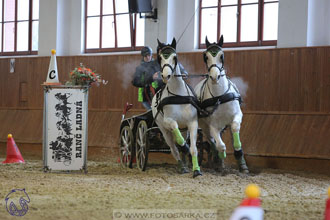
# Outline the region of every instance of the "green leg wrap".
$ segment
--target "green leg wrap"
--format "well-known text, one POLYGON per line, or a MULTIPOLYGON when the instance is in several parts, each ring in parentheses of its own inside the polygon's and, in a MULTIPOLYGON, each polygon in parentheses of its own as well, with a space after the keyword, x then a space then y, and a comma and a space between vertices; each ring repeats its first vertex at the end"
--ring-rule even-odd
POLYGON ((234 132, 233 135, 233 139, 234 143, 233 143, 235 151, 236 150, 240 150, 241 148, 241 144, 239 134, 239 132, 234 132))
POLYGON ((193 170, 193 171, 197 170, 200 171, 200 166, 199 168, 197 156, 192 156, 193 170))
POLYGON ((226 151, 222 151, 224 152, 219 152, 218 155, 220 159, 225 159, 226 157, 226 151))
POLYGON ((178 145, 179 144, 181 146, 183 146, 185 142, 184 138, 183 138, 179 129, 177 128, 173 130, 173 134, 175 135, 175 139, 178 145))

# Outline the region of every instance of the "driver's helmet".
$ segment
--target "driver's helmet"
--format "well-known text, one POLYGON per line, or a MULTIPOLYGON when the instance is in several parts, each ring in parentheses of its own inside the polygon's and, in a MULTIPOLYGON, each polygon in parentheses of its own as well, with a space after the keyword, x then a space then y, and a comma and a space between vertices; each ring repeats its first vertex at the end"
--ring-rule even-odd
POLYGON ((141 53, 142 56, 144 57, 148 55, 151 55, 152 53, 152 49, 150 47, 146 46, 147 47, 142 48, 141 53))

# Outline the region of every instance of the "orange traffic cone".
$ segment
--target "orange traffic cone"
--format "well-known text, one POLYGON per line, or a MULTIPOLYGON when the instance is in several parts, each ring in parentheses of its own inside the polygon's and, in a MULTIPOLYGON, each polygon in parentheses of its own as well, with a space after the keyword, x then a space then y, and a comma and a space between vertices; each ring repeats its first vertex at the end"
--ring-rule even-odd
POLYGON ((325 216, 325 220, 330 220, 330 186, 328 189, 328 198, 326 202, 325 216))
POLYGON ((48 72, 46 82, 44 82, 44 85, 61 85, 61 83, 59 83, 58 74, 56 59, 56 50, 52 49, 51 52, 51 57, 48 72))
POLYGON ((25 163, 25 162, 14 140, 11 134, 8 134, 7 145, 7 155, 6 160, 1 163, 25 163))
POLYGON ((263 218, 264 211, 261 207, 261 202, 259 198, 260 194, 260 190, 258 186, 254 184, 250 184, 245 188, 245 193, 247 198, 243 200, 238 208, 236 208, 231 217, 230 220, 249 219, 258 220, 262 220, 263 218))

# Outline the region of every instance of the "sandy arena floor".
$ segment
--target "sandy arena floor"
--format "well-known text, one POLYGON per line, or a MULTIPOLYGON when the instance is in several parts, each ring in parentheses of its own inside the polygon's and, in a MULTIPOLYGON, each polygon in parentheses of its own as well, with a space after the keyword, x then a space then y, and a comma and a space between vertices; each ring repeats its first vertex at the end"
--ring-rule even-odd
MULTIPOLYGON (((181 175, 177 173, 173 164, 169 160, 169 163, 150 161, 146 172, 140 172, 136 169, 123 169, 115 160, 106 162, 88 161, 88 174, 76 173, 44 173, 41 160, 27 160, 25 164, 12 164, 8 165, 0 164, 0 220, 15 218, 7 212, 5 198, 12 189, 25 189, 30 198, 29 208, 27 214, 21 219, 112 219, 113 209, 120 209, 211 209, 217 210, 218 219, 228 219, 235 207, 237 207, 244 197, 244 188, 250 183, 256 183, 261 189, 262 206, 265 211, 265 219, 323 219, 327 190, 330 185, 330 176, 326 176, 298 173, 284 173, 278 170, 263 170, 247 175, 241 175, 234 168, 229 168, 227 174, 223 176, 211 170, 203 170, 203 176, 192 180, 192 173, 181 175)), ((5 158, 0 158, 1 162, 5 158)))

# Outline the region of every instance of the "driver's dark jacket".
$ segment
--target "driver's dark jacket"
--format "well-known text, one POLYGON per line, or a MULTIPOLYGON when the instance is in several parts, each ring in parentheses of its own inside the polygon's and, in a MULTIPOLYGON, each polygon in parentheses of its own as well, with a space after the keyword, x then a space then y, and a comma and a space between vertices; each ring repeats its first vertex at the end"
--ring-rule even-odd
POLYGON ((141 102, 147 101, 150 102, 152 98, 153 94, 152 89, 156 90, 162 87, 163 83, 160 77, 157 77, 160 79, 154 80, 153 79, 153 74, 160 71, 160 67, 157 61, 153 60, 149 61, 151 62, 145 62, 142 58, 142 60, 139 66, 137 67, 133 77, 132 84, 137 87, 139 87, 139 92, 138 101, 141 102))
MULTIPOLYGON (((138 100, 139 102, 143 102, 146 101, 151 102, 154 92, 157 92, 164 84, 160 76, 155 80, 153 80, 153 74, 157 72, 160 74, 160 67, 159 63, 155 60, 151 60, 150 62, 145 62, 142 58, 140 65, 137 67, 133 77, 132 84, 137 87, 139 87, 139 91, 138 100), (150 91, 154 89, 156 91, 150 91)), ((178 63, 181 71, 181 74, 188 74, 186 70, 183 67, 181 63, 178 63)))

